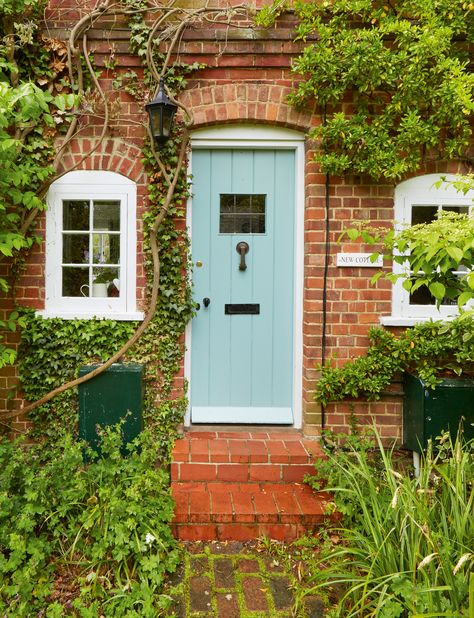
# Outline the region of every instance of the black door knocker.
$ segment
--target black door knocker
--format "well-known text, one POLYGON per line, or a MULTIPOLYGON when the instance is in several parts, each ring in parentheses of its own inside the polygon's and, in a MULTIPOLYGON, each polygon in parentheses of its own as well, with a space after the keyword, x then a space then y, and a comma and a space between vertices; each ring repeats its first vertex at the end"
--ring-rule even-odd
POLYGON ((240 260, 239 269, 240 271, 244 271, 248 268, 247 267, 245 259, 245 255, 249 252, 249 246, 247 242, 243 241, 240 242, 236 244, 236 250, 240 255, 240 260))

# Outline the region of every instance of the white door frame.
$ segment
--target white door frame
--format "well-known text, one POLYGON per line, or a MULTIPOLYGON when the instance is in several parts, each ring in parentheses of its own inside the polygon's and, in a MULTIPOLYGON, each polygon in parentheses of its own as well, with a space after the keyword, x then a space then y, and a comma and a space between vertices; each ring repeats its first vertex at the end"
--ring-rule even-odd
MULTIPOLYGON (((191 134, 191 149, 266 149, 270 150, 287 149, 295 151, 295 210, 294 227, 295 232, 294 277, 293 372, 293 427, 302 428, 302 414, 303 334, 302 330, 303 320, 304 260, 304 165, 305 161, 304 142, 304 135, 292 130, 260 125, 225 125, 197 130, 191 134)), ((186 350, 185 354, 184 371, 186 383, 191 384, 191 343, 192 319, 186 327, 185 340, 186 350)), ((192 195, 187 202, 187 227, 192 246, 192 195)), ((190 404, 188 406, 184 421, 185 426, 191 426, 190 404)), ((188 174, 192 177, 192 151, 189 159, 188 174)))

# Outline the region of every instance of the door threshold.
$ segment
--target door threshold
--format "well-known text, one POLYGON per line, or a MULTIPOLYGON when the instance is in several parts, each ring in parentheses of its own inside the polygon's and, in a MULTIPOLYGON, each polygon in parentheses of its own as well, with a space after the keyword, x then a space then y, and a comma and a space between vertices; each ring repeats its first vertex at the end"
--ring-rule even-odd
POLYGON ((242 432, 249 431, 259 433, 257 432, 278 433, 301 433, 301 429, 297 428, 292 425, 271 425, 249 424, 223 424, 192 424, 183 428, 185 433, 188 432, 224 432, 242 432))

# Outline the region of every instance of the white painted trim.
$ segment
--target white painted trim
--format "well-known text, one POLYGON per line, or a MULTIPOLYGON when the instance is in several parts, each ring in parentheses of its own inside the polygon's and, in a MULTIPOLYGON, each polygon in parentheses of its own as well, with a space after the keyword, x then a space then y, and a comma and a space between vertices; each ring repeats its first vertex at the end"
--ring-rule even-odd
POLYGON ((62 311, 54 312, 56 311, 38 310, 35 314, 46 319, 49 318, 76 319, 111 319, 119 321, 143 321, 144 317, 144 312, 139 311, 128 313, 108 313, 107 315, 99 314, 92 312, 82 312, 78 311, 67 313, 69 312, 62 311))
MULTIPOLYGON (((305 210, 304 195, 304 167, 305 160, 304 135, 292 130, 273 127, 253 125, 230 125, 202 129, 194 131, 191 136, 191 149, 236 149, 241 148, 274 150, 279 149, 291 149, 295 151, 295 229, 294 278, 293 373, 293 427, 302 428, 303 372, 303 302, 304 280, 304 214, 305 210)), ((188 324, 185 335, 186 350, 184 364, 185 381, 191 384, 191 342, 192 320, 188 324)), ((187 225, 189 236, 192 242, 192 196, 187 201, 187 225)), ((191 426, 190 406, 188 405, 184 421, 185 426, 191 426)), ((192 177, 192 151, 189 158, 188 175, 192 177)))
POLYGON ((199 407, 195 406, 192 410, 192 414, 193 424, 209 424, 209 418, 219 418, 219 423, 230 423, 235 424, 235 419, 239 418, 239 424, 262 424, 264 425, 277 423, 285 425, 293 425, 293 419, 292 409, 288 407, 215 407, 207 406, 199 407), (271 423, 267 419, 272 418, 271 423))
MULTIPOLYGON (((413 205, 435 205, 440 208, 444 205, 472 206, 474 195, 474 190, 469 192, 465 195, 456 191, 452 186, 446 185, 437 189, 434 185, 443 175, 448 180, 453 180, 458 177, 453 174, 429 174, 409 179, 399 184, 395 189, 394 213, 395 217, 395 230, 399 231, 411 223, 411 210, 413 205)), ((457 306, 441 305, 438 310, 435 306, 415 305, 409 305, 409 294, 402 286, 403 279, 399 279, 392 287, 392 315, 379 318, 382 325, 407 326, 431 320, 450 320, 458 314, 457 306)), ((406 268, 402 265, 394 263, 393 268, 394 273, 403 273, 406 268)))
POLYGON ((143 314, 136 311, 136 252, 137 248, 136 233, 136 184, 131 180, 117 173, 108 171, 80 171, 68 172, 51 185, 47 198, 48 207, 46 214, 46 270, 45 310, 37 313, 46 317, 62 317, 66 319, 92 318, 93 317, 131 320, 143 319, 143 314), (120 272, 120 283, 121 295, 117 298, 65 298, 61 296, 61 272, 58 266, 62 261, 61 237, 62 227, 60 203, 65 199, 119 199, 121 204, 120 257, 121 261, 120 272))
MULTIPOLYGON (((436 319, 431 316, 410 317, 394 316, 381 316, 379 322, 381 325, 385 326, 410 327, 415 325, 432 321, 436 321, 436 319)), ((455 318, 457 316, 453 315, 451 316, 439 316, 437 320, 443 320, 447 321, 455 318)))
POLYGON ((295 140, 296 141, 304 141, 304 135, 296 131, 288 129, 262 125, 257 125, 247 124, 245 125, 228 125, 208 127, 194 131, 191 136, 193 149, 198 146, 205 147, 203 144, 213 142, 212 148, 228 148, 227 143, 235 141, 240 143, 245 142, 252 143, 251 148, 266 147, 260 142, 267 141, 273 141, 282 142, 295 140))

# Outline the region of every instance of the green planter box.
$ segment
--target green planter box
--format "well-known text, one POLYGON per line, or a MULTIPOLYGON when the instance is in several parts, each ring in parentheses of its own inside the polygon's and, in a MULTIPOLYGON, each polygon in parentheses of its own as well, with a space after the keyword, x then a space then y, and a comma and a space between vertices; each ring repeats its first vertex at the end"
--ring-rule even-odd
MULTIPOLYGON (((88 442, 92 449, 98 451, 98 444, 99 440, 96 428, 114 425, 125 419, 122 429, 124 445, 136 438, 143 428, 143 400, 144 388, 143 383, 144 369, 142 365, 117 363, 112 365, 108 370, 89 381, 79 385, 79 437, 88 442)), ((83 376, 93 370, 97 366, 84 366, 79 371, 79 376, 83 376)))
POLYGON ((403 434, 403 442, 405 447, 416 452, 426 448, 428 440, 440 435, 443 430, 449 430, 454 439, 460 423, 463 418, 465 439, 474 439, 474 379, 461 378, 445 379, 434 389, 428 388, 421 379, 407 372, 404 376, 403 434))

